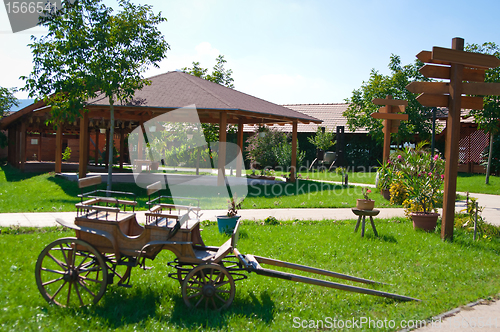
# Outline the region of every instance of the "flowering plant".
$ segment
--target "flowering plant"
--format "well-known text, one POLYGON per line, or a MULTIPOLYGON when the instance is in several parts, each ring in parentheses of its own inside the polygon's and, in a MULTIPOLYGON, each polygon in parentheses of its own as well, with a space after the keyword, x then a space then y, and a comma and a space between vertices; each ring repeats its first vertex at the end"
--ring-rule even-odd
POLYGON ((397 175, 405 187, 407 195, 405 207, 419 210, 424 213, 428 213, 435 209, 438 201, 442 194, 442 190, 444 175, 444 160, 437 154, 432 157, 430 152, 423 149, 427 142, 421 142, 414 148, 405 148, 397 157, 396 165, 397 175))
POLYGON ((394 173, 393 175, 394 169, 394 163, 392 163, 390 159, 385 163, 381 163, 381 166, 378 168, 376 176, 376 187, 381 190, 386 190, 390 188, 391 184, 393 181, 394 173))
POLYGON ((370 200, 369 196, 368 196, 371 192, 371 190, 366 187, 363 187, 362 189, 362 193, 365 200, 370 200))
POLYGON ((243 203, 244 198, 239 200, 237 199, 236 194, 235 195, 231 197, 228 201, 228 208, 227 217, 233 217, 237 215, 237 209, 241 208, 241 204, 243 203))

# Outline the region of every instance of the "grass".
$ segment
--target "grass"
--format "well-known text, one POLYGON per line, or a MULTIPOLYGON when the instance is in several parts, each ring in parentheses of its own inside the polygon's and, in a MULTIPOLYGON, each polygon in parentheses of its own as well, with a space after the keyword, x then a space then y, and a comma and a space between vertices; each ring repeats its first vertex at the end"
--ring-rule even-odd
POLYGON ((457 190, 464 192, 468 191, 472 193, 478 193, 498 195, 500 194, 500 176, 489 176, 489 184, 485 184, 485 174, 477 174, 459 173, 457 183, 457 190))
MULTIPOLYGON (((2 166, 0 173, 0 213, 29 212, 63 212, 74 211, 74 204, 79 201, 77 196, 80 192, 76 183, 50 173, 39 174, 31 173, 23 173, 9 166, 2 166)), ((362 197, 361 188, 352 186, 345 187, 338 185, 301 180, 296 184, 282 182, 274 185, 264 185, 250 186, 248 195, 242 206, 243 209, 262 208, 279 208, 350 207, 355 206, 355 200, 362 197)), ((191 197, 195 194, 201 201, 202 209, 225 209, 227 205, 225 198, 226 194, 219 195, 220 188, 201 187, 187 187, 190 192, 176 192, 176 196, 191 197)), ((145 189, 139 187, 133 183, 117 183, 112 185, 114 191, 133 192, 137 194, 139 209, 146 209, 147 194, 145 189)), ((370 197, 377 200, 377 207, 390 207, 389 202, 384 200, 379 192, 373 192, 370 197)), ((100 187, 105 188, 104 184, 100 187)))
MULTIPOLYGON (((100 331, 114 329, 121 331, 146 330, 165 330, 184 331, 199 330, 216 331, 220 330, 251 331, 291 331, 295 322, 324 320, 328 317, 346 321, 367 318, 374 320, 394 320, 397 327, 402 320, 422 320, 479 299, 492 297, 500 292, 499 266, 500 242, 497 237, 487 241, 472 242, 470 234, 455 229, 455 242, 442 242, 438 230, 432 234, 413 230, 411 224, 400 219, 388 220, 377 219, 376 224, 381 237, 375 238, 369 228, 365 237, 353 233, 354 221, 289 221, 277 226, 263 226, 259 223, 247 221, 243 224, 238 248, 244 254, 253 254, 307 265, 391 284, 374 287, 380 290, 418 298, 423 302, 400 302, 378 297, 342 291, 250 274, 247 280, 236 282, 236 295, 232 306, 226 311, 218 313, 187 309, 183 302, 178 282, 167 277, 167 273, 174 272, 165 264, 174 257, 170 252, 161 252, 154 262, 148 261, 148 266, 153 266, 152 270, 133 269, 131 289, 111 285, 99 303, 89 308, 65 309, 48 305, 38 292, 34 278, 34 266, 39 252, 52 241, 61 237, 74 236, 72 232, 54 229, 30 231, 23 235, 23 229, 3 230, 0 236, 1 259, 0 318, 0 330, 85 330, 100 331)), ((205 224, 203 234, 204 241, 210 245, 221 245, 226 239, 213 224, 205 224)), ((398 328, 383 328, 379 331, 395 330, 398 328)))

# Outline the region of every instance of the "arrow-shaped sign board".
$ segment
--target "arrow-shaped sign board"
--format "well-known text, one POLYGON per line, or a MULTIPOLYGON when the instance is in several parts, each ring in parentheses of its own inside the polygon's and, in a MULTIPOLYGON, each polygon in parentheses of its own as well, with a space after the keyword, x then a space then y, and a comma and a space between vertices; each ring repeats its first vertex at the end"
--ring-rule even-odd
POLYGON ((376 113, 372 113, 371 116, 376 119, 380 119, 399 120, 408 120, 408 114, 387 113, 382 113, 374 112, 376 113))
POLYGON ((467 52, 465 51, 439 47, 433 47, 432 56, 432 60, 461 64, 471 67, 490 68, 495 68, 500 66, 500 59, 499 59, 493 55, 477 53, 467 52))
MULTIPOLYGON (((442 82, 420 82, 414 81, 407 85, 406 88, 409 91, 413 93, 445 94, 450 94, 450 83, 442 82)), ((470 83, 462 83, 462 93, 469 95, 500 95, 500 84, 496 83, 472 82, 470 83)))
MULTIPOLYGON (((440 66, 427 64, 419 69, 419 72, 426 77, 430 78, 445 79, 450 79, 451 68, 447 66, 440 66)), ((478 69, 464 68, 463 73, 463 80, 465 81, 480 82, 484 82, 485 76, 485 69, 478 69)))
MULTIPOLYGON (((421 105, 429 107, 449 107, 449 95, 437 94, 423 93, 416 98, 416 99, 421 105)), ((461 105, 463 109, 473 109, 478 110, 483 109, 483 97, 474 97, 462 96, 461 105)))
POLYGON ((404 106, 408 106, 408 102, 406 100, 388 99, 375 98, 371 101, 375 104, 378 105, 392 105, 397 106, 401 105, 404 106))

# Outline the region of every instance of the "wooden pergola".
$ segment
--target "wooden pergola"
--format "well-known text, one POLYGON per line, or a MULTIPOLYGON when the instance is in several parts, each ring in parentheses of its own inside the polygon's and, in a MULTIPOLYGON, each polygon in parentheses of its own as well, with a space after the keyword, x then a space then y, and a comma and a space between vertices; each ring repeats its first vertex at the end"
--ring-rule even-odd
MULTIPOLYGON (((120 166, 123 166, 124 139, 132 130, 158 115, 190 105, 195 105, 201 123, 215 123, 220 125, 219 142, 226 142, 226 125, 233 124, 238 126, 237 145, 243 149, 243 128, 244 124, 277 125, 292 124, 292 146, 291 181, 295 181, 297 148, 297 123, 321 123, 321 120, 287 108, 185 73, 174 71, 148 78, 151 83, 140 90, 136 91, 132 100, 126 104, 115 101, 115 132, 120 136, 120 166)), ((88 101, 81 118, 71 123, 64 123, 55 129, 52 125, 46 126, 45 122, 50 116, 51 107, 40 101, 28 106, 17 112, 0 120, 0 130, 7 130, 9 139, 8 158, 9 163, 23 170, 26 160, 27 132, 40 132, 39 150, 43 148, 42 133, 56 133, 55 172, 61 172, 62 156, 62 134, 79 134, 79 178, 86 177, 90 153, 90 132, 95 131, 97 140, 101 129, 107 129, 107 145, 114 140, 109 138, 110 114, 110 107, 107 97, 103 96, 88 101)), ((220 151, 219 164, 219 184, 224 170, 225 151, 220 151)), ((241 167, 237 171, 237 176, 241 176, 241 167)))

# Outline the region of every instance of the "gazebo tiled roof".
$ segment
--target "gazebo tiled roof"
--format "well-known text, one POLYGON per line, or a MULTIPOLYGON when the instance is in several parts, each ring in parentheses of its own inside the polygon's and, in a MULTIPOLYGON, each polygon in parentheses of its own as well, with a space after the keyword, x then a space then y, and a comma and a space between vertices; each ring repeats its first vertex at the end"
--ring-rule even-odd
MULTIPOLYGON (((132 101, 122 106, 143 107, 158 109, 175 109, 194 104, 198 110, 204 110, 200 114, 200 119, 211 111, 224 110, 228 112, 228 123, 236 122, 236 117, 231 117, 232 114, 244 116, 247 123, 271 122, 275 119, 279 122, 289 122, 293 119, 301 123, 321 123, 321 120, 307 114, 302 113, 226 87, 179 71, 173 71, 148 78, 151 83, 136 92, 132 101)), ((103 96, 88 101, 88 107, 109 106, 107 98, 103 96)))

